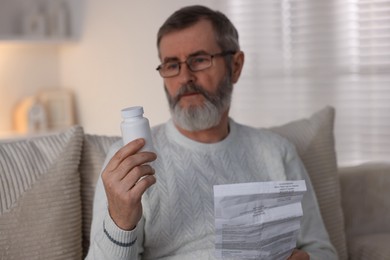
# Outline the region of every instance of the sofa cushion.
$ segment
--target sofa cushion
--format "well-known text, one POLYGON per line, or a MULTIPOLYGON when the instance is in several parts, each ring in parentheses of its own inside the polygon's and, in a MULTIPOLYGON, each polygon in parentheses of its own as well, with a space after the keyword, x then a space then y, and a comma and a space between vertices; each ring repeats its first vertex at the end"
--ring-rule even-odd
POLYGON ((388 233, 377 233, 379 234, 364 235, 360 236, 356 236, 349 239, 348 245, 350 253, 350 259, 357 260, 365 260, 369 259, 382 260, 386 260, 390 259, 390 246, 389 248, 390 234, 388 233))
POLYGON ((294 121, 281 126, 272 128, 271 130, 290 140, 296 147, 298 153, 304 164, 309 175, 316 193, 321 213, 332 243, 335 247, 341 260, 347 259, 347 251, 344 227, 343 212, 341 206, 340 189, 339 180, 337 172, 337 166, 334 136, 333 132, 335 111, 333 107, 326 107, 312 115, 310 118, 294 121))
POLYGON ((390 164, 387 162, 367 162, 356 166, 343 167, 339 169, 343 210, 345 219, 345 226, 347 241, 356 236, 372 233, 381 233, 386 232, 390 233, 390 164))
POLYGON ((0 259, 80 259, 82 255, 81 240, 81 211, 80 184, 78 168, 81 150, 83 133, 82 128, 77 126, 60 133, 26 139, 4 141, 0 143, 0 259))
POLYGON ((114 142, 120 139, 120 137, 113 137, 94 135, 85 134, 84 139, 81 160, 79 170, 80 168, 81 184, 82 208, 83 215, 82 213, 83 253, 84 258, 88 252, 90 240, 90 229, 92 220, 93 202, 94 193, 96 184, 101 172, 104 161, 110 147, 114 142))

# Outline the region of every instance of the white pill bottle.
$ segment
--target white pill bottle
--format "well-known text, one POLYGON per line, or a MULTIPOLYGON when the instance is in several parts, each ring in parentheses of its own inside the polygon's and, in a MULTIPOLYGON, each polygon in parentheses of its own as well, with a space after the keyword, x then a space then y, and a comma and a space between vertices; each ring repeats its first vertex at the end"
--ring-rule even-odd
POLYGON ((123 143, 124 145, 136 139, 141 138, 145 139, 145 146, 139 151, 149 151, 154 152, 153 144, 150 127, 149 120, 143 116, 144 111, 142 106, 136 106, 132 107, 125 108, 121 110, 121 115, 123 119, 121 123, 121 128, 123 143))

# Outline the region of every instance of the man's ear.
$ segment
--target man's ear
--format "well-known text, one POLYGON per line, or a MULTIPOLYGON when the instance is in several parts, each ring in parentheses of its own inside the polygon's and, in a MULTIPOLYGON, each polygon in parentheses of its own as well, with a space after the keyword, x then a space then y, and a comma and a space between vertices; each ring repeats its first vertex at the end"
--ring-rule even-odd
POLYGON ((244 52, 240 51, 239 51, 233 55, 232 68, 232 77, 231 79, 233 84, 235 84, 238 80, 240 76, 244 63, 244 52))

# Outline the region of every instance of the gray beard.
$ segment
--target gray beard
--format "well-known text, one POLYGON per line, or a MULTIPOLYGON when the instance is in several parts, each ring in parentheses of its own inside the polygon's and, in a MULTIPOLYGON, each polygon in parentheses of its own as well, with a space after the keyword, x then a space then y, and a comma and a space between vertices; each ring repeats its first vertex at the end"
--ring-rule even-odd
POLYGON ((168 92, 165 86, 165 90, 169 103, 171 115, 174 121, 179 127, 188 131, 197 131, 209 129, 219 124, 223 114, 230 108, 232 89, 232 84, 229 76, 226 76, 220 83, 215 94, 208 92, 198 85, 192 84, 183 85, 179 90, 174 97, 171 97, 168 92), (195 92, 202 94, 205 98, 205 102, 199 106, 192 106, 185 108, 180 107, 179 102, 181 96, 187 93, 192 93, 195 92))

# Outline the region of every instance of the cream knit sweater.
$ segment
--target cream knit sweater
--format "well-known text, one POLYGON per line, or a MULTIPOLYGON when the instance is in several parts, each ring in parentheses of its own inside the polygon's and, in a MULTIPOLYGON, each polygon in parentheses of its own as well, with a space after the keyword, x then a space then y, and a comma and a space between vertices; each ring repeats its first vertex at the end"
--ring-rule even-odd
MULTIPOLYGON (((306 172, 293 146, 285 139, 267 130, 261 130, 238 124, 230 120, 230 132, 227 138, 218 143, 210 144, 198 143, 180 134, 171 121, 153 128, 153 139, 158 158, 153 164, 156 171, 157 182, 143 195, 144 216, 133 231, 123 231, 117 227, 108 214, 106 197, 101 178, 98 182, 95 195, 91 236, 91 245, 87 259, 176 259, 180 260, 193 259, 215 259, 214 252, 215 248, 213 190, 213 185, 276 180, 294 180, 305 179, 308 190, 303 199, 303 217, 297 247, 307 251, 313 259, 337 259, 336 253, 330 242, 321 217, 316 199, 306 172)), ((105 164, 122 145, 119 141, 112 147, 105 164)))

